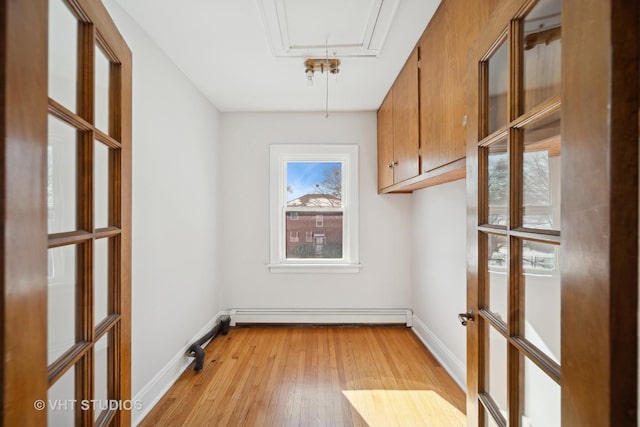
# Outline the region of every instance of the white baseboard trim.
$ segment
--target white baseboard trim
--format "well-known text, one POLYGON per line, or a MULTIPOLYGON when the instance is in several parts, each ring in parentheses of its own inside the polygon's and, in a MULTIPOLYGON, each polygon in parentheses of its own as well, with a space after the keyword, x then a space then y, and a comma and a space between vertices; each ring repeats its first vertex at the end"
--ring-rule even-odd
POLYGON ((304 324, 402 324, 410 328, 413 324, 413 314, 411 309, 288 309, 231 309, 231 326, 248 323, 257 323, 274 324, 281 323, 304 324))
POLYGON ((175 382, 178 378, 192 362, 193 358, 187 356, 186 353, 190 345, 209 332, 221 316, 230 314, 230 311, 220 311, 204 326, 201 329, 155 376, 133 397, 133 402, 141 402, 143 408, 138 411, 132 408, 132 422, 133 426, 137 426, 175 382))
POLYGON ((466 368, 465 363, 458 358, 419 318, 414 316, 412 329, 417 336, 462 389, 466 391, 466 368))

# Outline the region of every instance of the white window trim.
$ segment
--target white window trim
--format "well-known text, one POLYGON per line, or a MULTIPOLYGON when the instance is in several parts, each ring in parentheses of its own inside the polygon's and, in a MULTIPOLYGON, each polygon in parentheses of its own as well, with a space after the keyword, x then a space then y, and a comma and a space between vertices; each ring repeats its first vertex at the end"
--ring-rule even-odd
POLYGON ((358 245, 358 219, 359 215, 358 202, 358 146, 353 144, 273 144, 270 147, 270 262, 268 266, 270 272, 279 273, 358 273, 360 269, 358 245), (343 259, 287 259, 285 254, 286 222, 285 210, 288 196, 286 189, 287 182, 286 171, 287 162, 341 162, 343 185, 342 203, 344 208, 343 225, 343 259))

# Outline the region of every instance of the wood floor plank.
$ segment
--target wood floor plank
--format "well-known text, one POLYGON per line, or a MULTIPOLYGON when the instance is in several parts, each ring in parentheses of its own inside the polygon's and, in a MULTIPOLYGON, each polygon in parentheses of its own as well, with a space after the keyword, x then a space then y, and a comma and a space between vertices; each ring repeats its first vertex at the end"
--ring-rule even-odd
POLYGON ((266 327, 232 328, 227 336, 217 337, 206 349, 204 368, 199 374, 190 369, 182 375, 142 422, 141 426, 362 426, 463 426, 467 423, 464 413, 465 397, 463 392, 408 328, 363 326, 359 327, 266 327))

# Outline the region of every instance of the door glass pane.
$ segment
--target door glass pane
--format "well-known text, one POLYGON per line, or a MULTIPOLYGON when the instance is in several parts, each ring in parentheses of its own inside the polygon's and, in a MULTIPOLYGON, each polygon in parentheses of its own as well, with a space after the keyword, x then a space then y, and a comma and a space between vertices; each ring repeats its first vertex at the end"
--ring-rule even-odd
POLYGON ((76 113, 77 73, 77 59, 78 25, 77 20, 63 1, 59 0, 50 0, 49 5, 49 34, 48 41, 49 45, 48 52, 49 69, 48 76, 49 97, 61 104, 71 111, 76 113))
POLYGON ((499 427, 499 425, 495 422, 493 418, 488 412, 489 411, 485 411, 485 417, 484 415, 485 422, 485 426, 488 427, 499 427))
POLYGON ((109 130, 109 83, 110 61, 99 46, 95 45, 95 126, 99 129, 108 134, 109 130))
POLYGON ((561 387, 534 364, 528 358, 524 358, 524 405, 523 426, 530 426, 561 427, 561 387))
POLYGON ((488 256, 487 275, 487 286, 486 290, 489 295, 488 301, 489 305, 489 310, 496 314, 496 316, 506 323, 508 318, 507 314, 508 266, 508 249, 507 238, 504 236, 489 234, 487 240, 487 252, 488 256))
POLYGON ((94 347, 94 397, 95 401, 93 405, 95 419, 97 419, 101 412, 109 408, 108 383, 108 352, 109 334, 105 334, 96 344, 94 347))
POLYGON ((525 328, 524 332, 525 338, 541 350, 556 362, 560 364, 560 323, 561 291, 558 253, 559 246, 524 240, 522 243, 523 279, 525 298, 525 328))
POLYGON ((47 396, 46 409, 47 407, 47 427, 67 427, 75 425, 75 415, 76 405, 75 382, 75 367, 71 367, 54 385, 49 388, 47 396))
POLYGON ((549 98, 560 94, 561 70, 561 0, 540 0, 524 19, 524 65, 523 69, 524 75, 524 90, 525 112, 549 98))
POLYGON ((108 314, 108 291, 109 287, 108 280, 108 274, 109 260, 108 253, 109 239, 96 239, 94 245, 94 321, 97 326, 108 314))
POLYGON ((505 338, 491 326, 487 324, 489 335, 489 347, 486 351, 486 355, 488 360, 489 375, 486 382, 486 389, 500 410, 504 418, 508 420, 507 411, 507 342, 505 338))
POLYGON ((48 120, 47 175, 48 233, 56 233, 76 230, 77 226, 76 196, 77 190, 77 133, 76 129, 50 115, 48 120))
POLYGON ((76 338, 76 245, 71 245, 48 249, 48 365, 52 363, 76 343, 76 338))
POLYGON ((101 228, 109 226, 108 219, 109 197, 109 147, 99 141, 95 141, 94 146, 94 198, 95 202, 94 213, 94 228, 101 228))
POLYGON ((488 61, 488 116, 488 132, 490 134, 506 126, 508 122, 508 102, 507 98, 508 78, 508 54, 507 43, 503 42, 497 50, 493 54, 488 61))
POLYGON ((488 224, 507 226, 508 218, 509 171, 509 165, 507 149, 507 139, 491 144, 488 148, 488 155, 487 188, 489 206, 488 209, 488 224))
POLYGON ((523 179, 523 226, 527 228, 560 230, 561 220, 561 145, 560 128, 561 114, 559 111, 524 128, 523 179))

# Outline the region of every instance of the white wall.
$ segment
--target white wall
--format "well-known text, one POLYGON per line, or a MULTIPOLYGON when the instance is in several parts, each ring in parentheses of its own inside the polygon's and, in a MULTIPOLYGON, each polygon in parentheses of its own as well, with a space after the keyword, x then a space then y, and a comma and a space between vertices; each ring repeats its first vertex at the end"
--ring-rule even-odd
POLYGON ((414 192, 412 218, 414 231, 411 246, 413 256, 412 307, 414 311, 415 330, 459 384, 466 382, 466 332, 457 319, 457 314, 466 310, 466 180, 459 180, 414 192))
POLYGON ((223 224, 222 239, 224 249, 223 288, 225 306, 231 308, 400 308, 411 307, 410 292, 410 254, 412 234, 410 217, 411 195, 377 195, 376 112, 348 113, 331 113, 328 119, 319 113, 234 113, 222 114, 222 170, 224 178, 222 217, 223 224), (269 273, 267 266, 269 259, 269 149, 270 143, 354 143, 360 146, 360 222, 360 258, 363 268, 359 274, 309 274, 269 273))
MULTIPOLYGON (((105 0, 106 5, 133 53, 133 174, 132 345, 132 395, 155 399, 157 392, 149 389, 171 364, 182 366, 184 349, 221 308, 219 271, 220 211, 222 200, 219 189, 219 113, 163 53, 113 0, 105 0)), ((149 409, 152 402, 144 401, 145 410, 149 409)))

